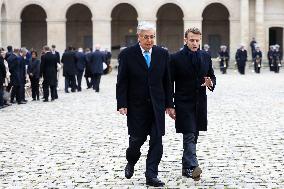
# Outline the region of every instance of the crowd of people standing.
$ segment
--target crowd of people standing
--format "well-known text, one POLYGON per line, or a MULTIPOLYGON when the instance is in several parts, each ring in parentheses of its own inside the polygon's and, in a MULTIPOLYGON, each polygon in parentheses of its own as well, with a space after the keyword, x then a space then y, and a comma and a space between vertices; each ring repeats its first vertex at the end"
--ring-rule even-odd
POLYGON ((110 65, 111 54, 108 50, 103 51, 99 50, 101 45, 97 44, 94 52, 88 48, 84 51, 82 47, 77 50, 73 47, 68 47, 63 54, 60 60, 60 53, 56 50, 56 46, 52 45, 51 49, 49 46, 44 46, 39 57, 37 50, 32 49, 28 51, 26 47, 12 49, 12 46, 8 46, 6 51, 2 48, 0 49, 1 53, 0 60, 0 110, 15 103, 20 104, 27 104, 26 94, 28 86, 31 88, 32 98, 33 101, 39 101, 41 92, 43 95, 43 102, 48 102, 50 97, 51 101, 58 99, 58 86, 59 72, 63 66, 63 75, 65 79, 65 92, 69 94, 69 88, 71 88, 71 92, 82 91, 81 84, 84 72, 88 89, 93 88, 97 93, 99 90, 101 75, 109 72, 111 68, 110 65))

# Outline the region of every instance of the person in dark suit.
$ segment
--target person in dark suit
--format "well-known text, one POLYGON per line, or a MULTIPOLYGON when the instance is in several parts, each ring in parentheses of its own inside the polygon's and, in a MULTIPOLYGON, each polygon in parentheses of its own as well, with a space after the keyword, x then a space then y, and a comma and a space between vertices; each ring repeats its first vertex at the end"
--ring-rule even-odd
POLYGON ((74 50, 73 52, 73 47, 68 47, 68 49, 65 53, 64 51, 61 61, 63 64, 63 75, 65 78, 65 92, 68 93, 69 93, 68 89, 71 84, 71 92, 75 92, 76 90, 76 79, 75 77, 77 73, 76 63, 77 61, 75 54, 74 50))
POLYGON ((22 101, 21 96, 20 90, 21 82, 22 69, 21 63, 19 57, 18 59, 20 50, 16 48, 15 47, 13 55, 12 53, 7 60, 9 68, 9 72, 11 73, 10 80, 11 85, 12 89, 11 94, 11 103, 14 103, 14 99, 16 96, 16 100, 18 104, 24 104, 26 103, 22 101))
POLYGON ((92 84, 91 80, 92 76, 91 69, 91 61, 92 53, 90 49, 88 48, 86 48, 85 53, 85 60, 86 64, 85 68, 85 72, 84 76, 86 80, 87 88, 88 89, 92 88, 92 84))
POLYGON ((76 64, 77 72, 77 90, 80 91, 82 90, 81 85, 83 74, 84 71, 86 66, 86 60, 85 55, 82 48, 79 48, 75 55, 77 60, 76 64))
POLYGON ((274 45, 270 45, 270 46, 269 50, 267 54, 267 58, 269 62, 268 61, 269 65, 270 71, 274 71, 273 68, 273 57, 275 50, 275 49, 274 45))
POLYGON ((255 73, 260 73, 260 71, 262 63, 262 51, 261 53, 260 48, 256 43, 255 45, 255 50, 253 54, 254 68, 255 73))
POLYGON ((58 99, 58 91, 57 93, 58 88, 59 72, 61 67, 60 62, 60 54, 57 50, 56 52, 56 46, 54 45, 52 45, 52 47, 51 51, 54 56, 56 56, 57 64, 57 82, 55 90, 55 99, 58 99))
POLYGON ((32 55, 32 59, 30 65, 28 67, 28 74, 31 82, 32 94, 33 101, 38 100, 39 100, 39 87, 40 69, 40 61, 41 60, 37 59, 37 53, 36 51, 32 51, 31 53, 32 55))
POLYGON ((143 22, 138 25, 137 32, 139 43, 123 50, 120 54, 118 58, 119 63, 116 88, 117 108, 121 115, 127 115, 127 122, 129 138, 129 146, 126 153, 127 164, 125 168, 125 177, 128 179, 132 177, 134 172, 134 166, 139 159, 141 154, 140 149, 146 140, 148 135, 150 135, 149 149, 146 162, 146 184, 152 186, 159 187, 164 186, 164 182, 158 179, 158 166, 163 154, 162 136, 165 134, 165 111, 168 113, 173 110, 173 106, 169 65, 169 55, 167 51, 157 46, 154 46, 155 33, 155 29, 153 25, 147 22, 143 22))
POLYGON ((95 48, 95 50, 92 54, 91 59, 90 69, 92 76, 92 83, 93 89, 97 92, 99 92, 100 88, 100 84, 101 76, 103 73, 103 62, 105 62, 105 57, 104 53, 100 51, 100 46, 98 43, 95 48))
POLYGON ((190 28, 185 33, 185 43, 184 48, 171 56, 171 71, 172 83, 175 84, 174 99, 175 111, 170 115, 175 121, 176 133, 183 133, 183 144, 182 171, 182 175, 188 178, 191 178, 195 180, 199 180, 202 172, 201 168, 199 166, 196 154, 196 147, 199 131, 207 131, 207 103, 206 88, 213 92, 216 84, 216 79, 214 72, 210 55, 206 52, 199 49, 201 38, 201 31, 197 28, 190 28))
POLYGON ((245 69, 247 58, 247 51, 245 49, 244 45, 240 45, 242 46, 237 50, 235 57, 236 60, 239 73, 243 75, 245 74, 245 69))
POLYGON ((220 70, 222 74, 226 74, 226 72, 228 67, 229 57, 229 52, 227 51, 227 47, 225 45, 221 45, 220 48, 221 51, 219 52, 220 66, 220 70))
POLYGON ((2 52, 1 50, 0 57, 0 109, 4 108, 4 101, 3 97, 4 93, 4 89, 3 85, 5 81, 6 75, 6 68, 4 62, 4 57, 2 56, 2 52))
POLYGON ((40 76, 43 77, 43 90, 44 102, 48 102, 49 94, 49 90, 50 88, 51 99, 52 101, 56 99, 55 97, 56 97, 55 91, 57 80, 57 60, 55 56, 53 55, 48 46, 45 46, 43 50, 44 50, 44 54, 41 57, 40 72, 40 76))
POLYGON ((282 54, 280 50, 280 45, 276 44, 275 46, 275 50, 273 54, 273 69, 275 73, 279 73, 281 65, 282 55, 282 54))

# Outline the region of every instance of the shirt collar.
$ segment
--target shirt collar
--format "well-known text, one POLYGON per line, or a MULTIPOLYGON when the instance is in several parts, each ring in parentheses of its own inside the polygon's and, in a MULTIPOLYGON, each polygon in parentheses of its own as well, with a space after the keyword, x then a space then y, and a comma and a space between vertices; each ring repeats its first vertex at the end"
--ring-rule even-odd
MULTIPOLYGON (((142 54, 144 54, 146 50, 143 49, 139 43, 140 48, 142 52, 142 54)), ((152 52, 152 47, 149 51, 150 55, 152 52)))

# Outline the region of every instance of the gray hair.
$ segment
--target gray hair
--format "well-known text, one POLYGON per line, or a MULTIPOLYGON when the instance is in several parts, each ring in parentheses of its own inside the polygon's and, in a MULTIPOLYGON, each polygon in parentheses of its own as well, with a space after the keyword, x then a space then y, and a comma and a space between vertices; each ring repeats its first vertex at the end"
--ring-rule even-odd
POLYGON ((142 32, 140 31, 152 30, 156 31, 156 26, 155 28, 154 24, 150 23, 151 22, 142 21, 138 23, 137 30, 137 34, 139 34, 142 32))
POLYGON ((28 52, 27 48, 23 47, 19 50, 21 51, 19 52, 26 53, 28 52))

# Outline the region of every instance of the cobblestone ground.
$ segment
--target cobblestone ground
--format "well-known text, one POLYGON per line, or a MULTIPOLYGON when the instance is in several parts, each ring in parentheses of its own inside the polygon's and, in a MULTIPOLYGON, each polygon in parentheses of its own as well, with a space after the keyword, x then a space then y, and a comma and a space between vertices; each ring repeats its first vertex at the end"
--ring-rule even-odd
MULTIPOLYGON (((102 78, 101 89, 100 93, 85 89, 79 93, 66 94, 60 91, 58 101, 45 103, 29 101, 27 105, 14 105, 0 111, 0 188, 142 188, 146 188, 144 175, 146 154, 148 149, 148 141, 142 148, 142 156, 135 168, 135 175, 129 180, 124 178, 125 152, 128 145, 126 123, 126 118, 116 112, 115 92, 116 72, 102 78)), ((166 135, 163 140, 164 144, 164 153, 160 166, 159 177, 166 182, 166 188, 284 188, 284 149, 284 73, 275 74, 265 70, 259 75, 249 72, 244 77, 230 69, 228 75, 221 75, 217 69, 217 87, 214 93, 208 93, 208 111, 209 131, 201 134, 198 145, 198 156, 200 165, 203 170, 201 181, 195 182, 181 176, 182 135, 175 134, 173 121, 167 118, 166 125, 166 135)))

